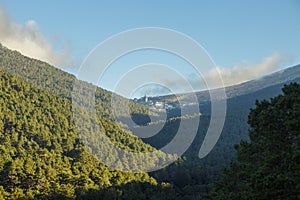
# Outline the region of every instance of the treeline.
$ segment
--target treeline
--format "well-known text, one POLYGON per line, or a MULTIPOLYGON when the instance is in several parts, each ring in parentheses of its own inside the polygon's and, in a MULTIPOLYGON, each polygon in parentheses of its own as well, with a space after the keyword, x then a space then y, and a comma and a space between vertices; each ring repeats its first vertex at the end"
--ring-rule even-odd
POLYGON ((72 98, 73 87, 75 83, 86 90, 79 91, 88 94, 93 94, 95 98, 95 104, 100 117, 114 119, 111 106, 112 97, 116 102, 116 104, 120 107, 115 111, 123 113, 115 113, 116 116, 129 117, 134 114, 148 115, 152 114, 146 106, 140 105, 134 102, 112 93, 106 90, 83 81, 78 81, 75 76, 61 70, 39 60, 29 58, 16 51, 13 51, 1 45, 0 42, 0 71, 4 72, 10 75, 12 75, 25 82, 49 93, 58 96, 71 100, 72 98), (128 103, 130 112, 124 108, 128 103))

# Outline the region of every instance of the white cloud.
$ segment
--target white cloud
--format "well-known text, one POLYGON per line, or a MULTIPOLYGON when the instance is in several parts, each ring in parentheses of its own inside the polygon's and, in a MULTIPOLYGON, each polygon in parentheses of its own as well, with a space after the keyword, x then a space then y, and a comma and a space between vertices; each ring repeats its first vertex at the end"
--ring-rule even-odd
MULTIPOLYGON (((190 74, 189 76, 185 76, 186 81, 190 82, 190 86, 188 86, 187 86, 185 81, 170 77, 161 76, 161 82, 167 85, 171 85, 176 88, 175 92, 179 93, 183 93, 192 92, 190 87, 191 87, 196 91, 217 88, 233 85, 248 81, 274 72, 287 64, 290 60, 289 56, 282 55, 278 53, 274 53, 267 57, 263 58, 260 62, 256 64, 236 65, 237 66, 223 68, 219 67, 206 71, 202 72, 202 76, 195 74, 190 74), (220 77, 224 84, 224 86, 220 80, 220 77), (209 86, 211 88, 206 88, 209 86)), ((161 94, 167 93, 158 88, 152 87, 152 93, 161 94)))
POLYGON ((12 21, 1 5, 0 6, 0 43, 8 48, 19 51, 23 54, 30 57, 45 61, 53 65, 58 66, 68 67, 72 64, 68 50, 62 50, 59 52, 54 51, 52 45, 48 42, 40 31, 35 21, 31 20, 27 21, 25 25, 16 24, 16 23, 12 21))
POLYGON ((204 74, 205 79, 210 80, 214 80, 217 75, 218 75, 218 70, 223 80, 225 86, 233 85, 257 78, 262 76, 273 72, 277 70, 285 63, 290 60, 290 56, 285 56, 278 53, 273 53, 273 54, 265 58, 259 63, 258 64, 238 65, 231 68, 222 68, 218 67, 217 69, 213 69, 208 72, 204 74))

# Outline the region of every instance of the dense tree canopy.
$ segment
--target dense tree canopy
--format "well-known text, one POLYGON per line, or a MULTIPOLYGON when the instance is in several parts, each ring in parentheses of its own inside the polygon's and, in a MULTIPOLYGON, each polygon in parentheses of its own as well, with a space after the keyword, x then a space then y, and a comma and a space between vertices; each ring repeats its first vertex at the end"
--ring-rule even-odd
POLYGON ((300 199, 300 193, 300 136, 300 85, 293 83, 283 88, 283 94, 271 99, 270 101, 265 100, 256 102, 256 108, 251 110, 248 121, 251 127, 249 131, 250 142, 241 141, 241 144, 235 146, 238 154, 238 162, 232 163, 230 168, 225 169, 219 181, 215 183, 212 193, 213 199, 300 199))
MULTIPOLYGON (((221 167, 236 159, 233 145, 242 139, 248 141, 247 128, 247 116, 250 107, 254 105, 255 99, 269 98, 280 93, 281 85, 251 94, 228 99, 228 109, 224 129, 218 142, 210 154, 201 161, 197 156, 210 121, 210 106, 209 102, 200 105, 201 114, 180 117, 180 109, 169 110, 167 120, 149 122, 149 114, 154 119, 161 119, 156 113, 151 113, 147 107, 116 95, 118 105, 123 108, 128 102, 131 113, 122 109, 116 113, 124 124, 115 122, 110 104, 113 94, 88 83, 80 81, 79 95, 75 96, 77 105, 76 112, 80 113, 80 127, 75 126, 72 106, 72 93, 75 77, 46 63, 26 57, 15 51, 12 51, 0 45, 0 199, 139 199, 202 199, 210 190, 212 181, 219 177, 221 167), (91 146, 84 145, 84 141, 88 140, 93 143, 92 148, 99 152, 118 155, 97 140, 100 133, 106 135, 112 143, 129 152, 150 152, 162 147, 172 140, 181 122, 192 120, 195 117, 201 117, 197 136, 183 157, 173 164, 161 170, 150 173, 126 173, 112 169, 100 162, 91 153, 91 146), (152 126, 163 123, 165 127, 153 137, 142 140, 132 134, 131 131, 143 131, 144 126, 135 128, 125 125, 130 116, 140 124, 152 126), (88 121, 89 113, 82 107, 88 107, 90 95, 94 95, 97 115, 94 121, 99 124, 101 129, 97 129, 88 121), (90 134, 77 134, 90 132, 90 134)), ((213 189, 213 198, 242 198, 241 194, 248 198, 265 198, 265 196, 251 196, 249 191, 262 190, 272 186, 274 192, 295 194, 295 187, 299 191, 299 175, 293 173, 297 166, 286 164, 299 162, 299 155, 294 153, 298 147, 299 121, 299 105, 294 108, 282 107, 286 110, 280 110, 282 105, 292 105, 293 99, 288 100, 287 96, 299 86, 294 85, 284 88, 284 95, 269 101, 257 102, 257 108, 251 112, 249 120, 251 126, 250 135, 251 143, 243 142, 237 147, 239 161, 226 170, 221 179, 213 189), (292 147, 282 138, 274 131, 290 131, 289 138, 292 143, 292 147), (283 151, 265 159, 265 155, 273 155, 275 150, 279 152, 283 148, 290 149, 290 153, 283 151), (277 146, 269 141, 280 140, 277 146), (295 185, 294 189, 286 190, 291 185, 295 185), (284 169, 288 169, 285 174, 279 174, 284 169), (284 188, 279 184, 285 184, 284 188)), ((150 166, 173 156, 162 153, 150 160, 150 166)), ((265 191, 268 197, 275 197, 265 191)), ((300 97, 298 92, 293 98, 300 97)), ((186 135, 190 131, 187 126, 186 135)), ((139 165, 139 162, 129 164, 139 165)))
MULTIPOLYGON (((75 125, 70 98, 71 81, 73 77, 42 62, 22 56, 17 52, 13 52, 0 46, 0 152, 0 199, 121 199, 131 199, 131 193, 143 200, 152 193, 153 199, 166 196, 172 198, 170 184, 158 182, 146 173, 133 173, 117 171, 105 165, 97 160, 86 147, 79 136, 75 125)), ((139 152, 155 151, 155 149, 138 138, 128 131, 123 129, 110 118, 111 112, 109 106, 111 93, 99 88, 96 92, 97 101, 96 106, 98 116, 97 121, 102 127, 102 132, 95 132, 94 136, 104 134, 116 145, 128 151, 139 152)), ((81 113, 82 118, 90 118, 85 110, 80 107, 76 110, 81 113)), ((131 108, 137 112, 144 112, 142 107, 131 103, 131 108)), ((149 165, 154 165, 157 160, 166 158, 166 154, 161 153, 160 157, 154 158, 149 165)), ((91 128, 94 124, 84 123, 83 131, 91 128)), ((120 98, 120 104, 126 100, 120 98)), ((83 86, 89 85, 83 82, 83 86)))

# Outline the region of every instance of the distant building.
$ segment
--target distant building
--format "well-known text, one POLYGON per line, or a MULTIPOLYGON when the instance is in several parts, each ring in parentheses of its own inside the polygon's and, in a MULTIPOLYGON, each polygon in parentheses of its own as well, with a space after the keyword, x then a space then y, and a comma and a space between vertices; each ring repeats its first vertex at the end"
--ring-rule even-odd
POLYGON ((155 106, 157 109, 161 109, 164 108, 164 103, 162 102, 157 102, 156 101, 155 106))
POLYGON ((147 103, 148 101, 148 96, 146 95, 142 97, 138 100, 138 102, 143 103, 147 103))
POLYGON ((150 107, 153 106, 153 101, 151 100, 151 96, 150 98, 146 95, 138 99, 134 99, 134 101, 140 104, 142 104, 150 107))
POLYGON ((174 109, 174 106, 170 104, 165 104, 165 108, 168 109, 174 109))

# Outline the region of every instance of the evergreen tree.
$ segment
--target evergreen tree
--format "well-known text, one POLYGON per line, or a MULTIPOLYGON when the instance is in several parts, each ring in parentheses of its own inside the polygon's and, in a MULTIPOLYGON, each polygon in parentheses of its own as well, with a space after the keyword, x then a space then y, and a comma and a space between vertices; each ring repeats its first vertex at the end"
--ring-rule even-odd
POLYGON ((292 83, 283 87, 283 94, 271 99, 270 101, 264 100, 260 102, 256 101, 256 108, 250 111, 248 123, 251 127, 249 131, 250 142, 243 141, 238 145, 235 146, 238 156, 238 162, 232 163, 230 168, 225 169, 219 181, 215 182, 211 195, 213 199, 300 199, 300 150, 299 146, 300 140, 300 84, 292 83))

